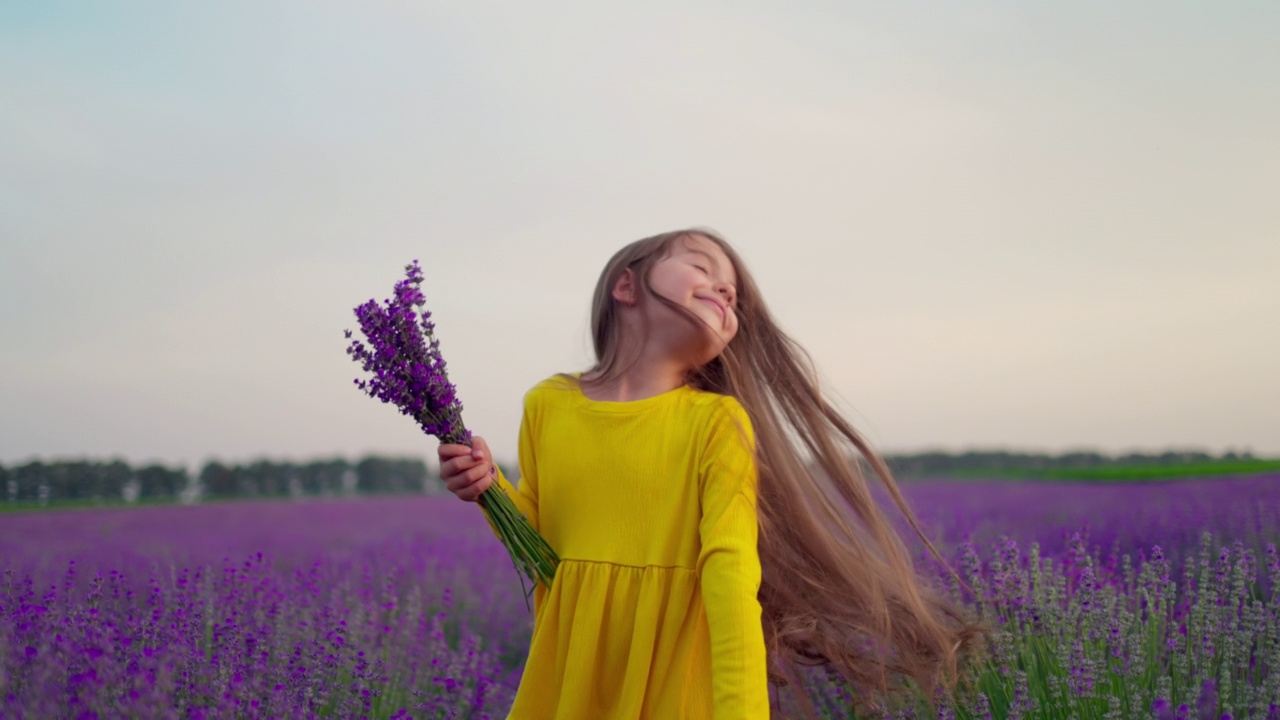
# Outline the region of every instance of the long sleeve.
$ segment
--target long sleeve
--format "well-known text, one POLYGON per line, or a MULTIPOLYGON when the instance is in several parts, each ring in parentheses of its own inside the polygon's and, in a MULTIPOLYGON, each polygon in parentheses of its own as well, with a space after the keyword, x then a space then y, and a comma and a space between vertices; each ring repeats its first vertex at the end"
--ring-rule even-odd
POLYGON ((709 625, 714 720, 767 719, 770 715, 761 607, 757 596, 762 577, 758 550, 757 481, 753 431, 748 417, 736 399, 726 398, 723 411, 715 414, 699 466, 701 513, 699 528, 701 543, 697 568, 709 625))
MULTIPOLYGON (((524 413, 522 417, 518 444, 519 460, 521 476, 518 487, 512 485, 499 468, 497 470, 497 485, 501 487, 513 501, 535 530, 539 530, 538 510, 537 474, 533 440, 534 430, 530 414, 528 398, 526 398, 524 413)), ((497 529, 489 515, 486 511, 484 515, 496 537, 497 529)))

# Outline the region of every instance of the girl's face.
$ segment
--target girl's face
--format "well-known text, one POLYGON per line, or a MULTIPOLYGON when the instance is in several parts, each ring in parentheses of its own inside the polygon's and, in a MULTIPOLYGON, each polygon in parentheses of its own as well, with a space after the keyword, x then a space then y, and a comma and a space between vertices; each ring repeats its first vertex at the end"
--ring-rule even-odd
MULTIPOLYGON (((652 266, 649 283, 655 293, 682 306, 700 320, 705 327, 694 329, 703 342, 698 343, 697 362, 699 366, 718 356, 738 332, 736 275, 731 261, 718 244, 703 236, 690 234, 673 242, 668 255, 652 266)), ((670 325, 669 318, 673 311, 660 303, 650 303, 651 328, 662 328, 670 325)), ((680 316, 686 324, 689 318, 680 316)))

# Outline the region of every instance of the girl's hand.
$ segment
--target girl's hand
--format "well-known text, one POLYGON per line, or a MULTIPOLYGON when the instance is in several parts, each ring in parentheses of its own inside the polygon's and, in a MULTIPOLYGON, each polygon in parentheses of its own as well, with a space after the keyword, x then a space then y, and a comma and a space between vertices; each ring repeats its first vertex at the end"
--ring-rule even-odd
POLYGON ((461 444, 441 444, 438 449, 441 477, 448 489, 464 501, 473 502, 496 480, 496 469, 492 463, 487 443, 480 436, 472 436, 472 448, 461 444))

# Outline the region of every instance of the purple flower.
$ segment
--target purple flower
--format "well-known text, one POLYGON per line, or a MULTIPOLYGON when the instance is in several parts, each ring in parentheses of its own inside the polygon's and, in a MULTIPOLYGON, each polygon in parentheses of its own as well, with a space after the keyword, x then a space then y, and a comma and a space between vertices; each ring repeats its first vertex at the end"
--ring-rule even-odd
MULTIPOLYGON (((425 297, 419 288, 423 278, 417 259, 405 267, 406 277, 395 284, 393 298, 385 299, 383 307, 372 299, 356 307, 354 312, 369 345, 354 339, 346 351, 372 378, 355 380, 356 386, 370 396, 396 406, 402 413, 415 419, 424 431, 446 443, 470 444, 470 433, 463 424, 461 417, 462 405, 446 372, 446 364, 440 352, 429 310, 416 310, 425 304, 425 297)), ((350 339, 353 333, 347 329, 345 336, 350 339)))
POLYGON ((1197 705, 1197 715, 1203 720, 1213 720, 1217 717, 1216 713, 1217 699, 1217 687, 1215 682, 1210 679, 1203 680, 1200 696, 1197 705))
MULTIPOLYGON (((471 444, 471 434, 461 419, 462 405, 448 376, 429 311, 419 310, 426 302, 420 287, 423 277, 417 259, 405 267, 405 278, 395 284, 393 298, 384 300, 383 307, 372 299, 356 307, 354 311, 368 344, 353 339, 346 352, 372 377, 355 380, 356 386, 370 396, 396 406, 402 414, 412 417, 426 433, 448 444, 471 444)), ((495 483, 479 497, 479 504, 488 513, 499 536, 507 547, 514 566, 536 584, 539 580, 549 586, 559 562, 557 554, 532 527, 500 485, 495 483)), ((346 329, 345 335, 349 340, 353 333, 346 329)), ((526 591, 526 602, 534 590, 526 591)))

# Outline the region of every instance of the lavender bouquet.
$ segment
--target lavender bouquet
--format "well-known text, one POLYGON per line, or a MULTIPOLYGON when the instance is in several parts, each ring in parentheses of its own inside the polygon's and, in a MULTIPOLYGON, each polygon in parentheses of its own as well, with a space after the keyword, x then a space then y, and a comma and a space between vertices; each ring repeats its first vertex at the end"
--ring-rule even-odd
MULTIPOLYGON (((394 405, 405 415, 412 417, 426 433, 439 439, 442 443, 471 445, 471 432, 465 428, 461 416, 462 406, 447 375, 445 362, 439 351, 430 312, 415 310, 425 304, 425 298, 419 287, 423 279, 418 260, 405 267, 406 277, 395 285, 393 298, 385 300, 385 309, 372 299, 354 309, 361 330, 370 345, 354 339, 345 352, 373 376, 366 380, 355 379, 356 386, 370 396, 394 405)), ((495 481, 477 500, 487 512, 518 570, 535 584, 540 581, 550 586, 559 560, 554 551, 530 524, 504 490, 495 481)), ((352 339, 352 331, 345 330, 345 338, 352 339)))

